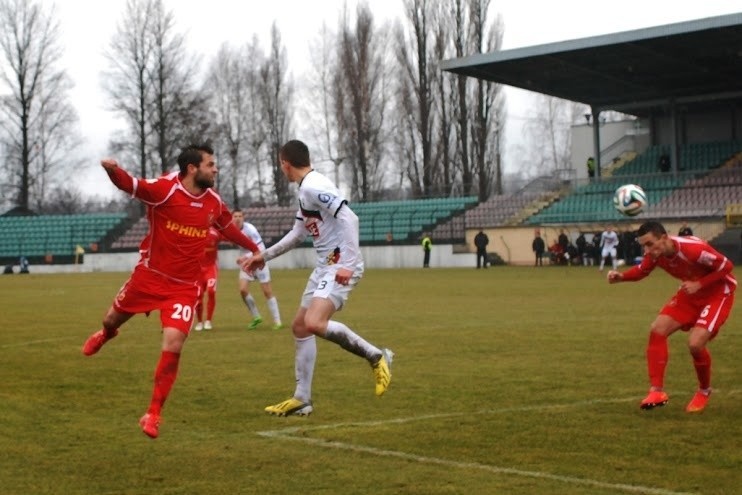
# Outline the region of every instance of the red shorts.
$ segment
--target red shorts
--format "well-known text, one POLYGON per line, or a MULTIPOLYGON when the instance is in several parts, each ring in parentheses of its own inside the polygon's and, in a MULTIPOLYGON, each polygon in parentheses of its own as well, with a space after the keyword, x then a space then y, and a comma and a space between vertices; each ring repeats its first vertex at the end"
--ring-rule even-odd
POLYGON ((113 303, 114 309, 119 312, 132 314, 143 313, 159 310, 161 323, 163 328, 169 327, 174 328, 188 335, 190 330, 194 313, 193 309, 200 296, 200 289, 197 284, 190 284, 176 281, 138 264, 131 276, 119 291, 113 303))
POLYGON ((728 294, 716 293, 705 296, 689 295, 683 291, 678 291, 662 309, 659 314, 667 315, 682 324, 682 330, 686 331, 694 327, 706 328, 714 337, 728 317, 734 302, 734 293, 728 294))
POLYGON ((218 266, 216 263, 202 268, 200 284, 202 294, 206 292, 212 293, 216 291, 217 280, 218 274, 218 266))

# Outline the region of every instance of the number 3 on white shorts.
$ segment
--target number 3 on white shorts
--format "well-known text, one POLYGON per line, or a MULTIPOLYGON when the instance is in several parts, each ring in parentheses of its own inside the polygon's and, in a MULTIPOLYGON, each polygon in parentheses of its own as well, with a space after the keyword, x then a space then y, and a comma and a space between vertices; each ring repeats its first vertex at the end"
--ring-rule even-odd
POLYGON ((173 307, 172 319, 177 320, 181 319, 187 322, 191 320, 192 314, 192 308, 187 305, 185 306, 179 303, 175 303, 173 307))

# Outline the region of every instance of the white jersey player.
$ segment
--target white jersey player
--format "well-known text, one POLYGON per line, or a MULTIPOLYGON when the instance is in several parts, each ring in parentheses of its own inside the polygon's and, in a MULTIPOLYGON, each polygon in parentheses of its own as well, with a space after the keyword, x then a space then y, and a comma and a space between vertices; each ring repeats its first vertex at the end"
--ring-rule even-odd
POLYGON ((317 256, 315 268, 310 276, 302 296, 301 303, 292 325, 295 341, 295 363, 296 387, 293 396, 287 400, 264 408, 268 413, 281 416, 310 414, 313 410, 311 388, 317 353, 315 335, 339 345, 343 349, 365 359, 372 367, 375 377, 375 394, 380 397, 387 389, 391 380, 391 363, 393 354, 390 350, 378 348, 365 340, 344 324, 330 318, 344 306, 351 291, 361 278, 364 268, 363 260, 359 245, 359 228, 358 219, 337 187, 327 177, 312 169, 308 149, 302 141, 292 140, 281 147, 279 155, 281 170, 289 181, 298 183, 299 210, 292 230, 278 242, 263 252, 243 260, 243 269, 249 271, 262 267, 264 263, 300 245, 308 236, 312 237, 317 256))
MULTIPOLYGON (((241 270, 239 272, 239 289, 242 301, 244 302, 252 316, 252 320, 248 326, 249 329, 255 329, 263 320, 255 300, 249 291, 249 283, 257 279, 260 284, 273 320, 273 329, 279 329, 283 327, 281 320, 278 302, 272 291, 270 268, 266 264, 263 268, 254 270, 251 274, 241 270)), ((244 221, 244 215, 242 211, 233 211, 233 223, 263 251, 265 250, 265 245, 259 232, 255 226, 248 222, 244 221)), ((252 254, 241 248, 240 253, 242 258, 252 254)))
POLYGON ((618 235, 612 226, 609 226, 601 235, 601 253, 600 272, 604 269, 606 258, 610 256, 611 258, 613 269, 617 270, 617 247, 619 243, 619 239, 618 235))

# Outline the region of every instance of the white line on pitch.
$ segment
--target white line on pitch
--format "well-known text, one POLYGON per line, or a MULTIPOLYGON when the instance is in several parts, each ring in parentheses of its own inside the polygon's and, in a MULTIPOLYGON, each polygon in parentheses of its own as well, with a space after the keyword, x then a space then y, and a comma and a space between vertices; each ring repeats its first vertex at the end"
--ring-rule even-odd
POLYGON ((506 408, 495 410, 485 410, 473 413, 448 413, 362 422, 353 422, 305 427, 293 427, 275 430, 257 432, 258 436, 301 442, 318 446, 367 453, 378 456, 398 458, 416 462, 468 469, 477 469, 493 473, 556 481, 577 485, 582 485, 648 495, 694 495, 687 492, 678 492, 657 488, 626 484, 617 484, 595 480, 553 474, 535 471, 529 471, 472 462, 455 461, 366 446, 292 435, 299 431, 303 432, 363 426, 373 426, 408 423, 414 421, 455 417, 476 414, 497 414, 515 412, 562 409, 606 403, 627 402, 636 400, 636 397, 584 401, 560 405, 541 405, 506 408))

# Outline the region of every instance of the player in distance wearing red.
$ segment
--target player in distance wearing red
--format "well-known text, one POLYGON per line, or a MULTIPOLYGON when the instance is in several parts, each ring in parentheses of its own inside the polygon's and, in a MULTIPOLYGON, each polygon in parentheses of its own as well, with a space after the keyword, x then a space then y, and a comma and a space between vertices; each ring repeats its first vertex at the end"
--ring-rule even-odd
POLYGON ((212 148, 206 145, 194 145, 183 149, 177 160, 181 172, 146 180, 132 177, 111 158, 100 161, 114 185, 147 205, 149 231, 141 246, 141 257, 130 277, 119 291, 103 319, 103 328, 89 337, 83 347, 83 353, 88 356, 97 353, 106 342, 118 335, 119 328, 134 315, 159 310, 162 329, 162 353, 155 372, 153 393, 149 408, 140 421, 143 432, 151 438, 158 437, 161 409, 177 376, 180 354, 193 322, 194 310, 200 292, 201 264, 209 229, 212 225, 227 239, 256 253, 259 248, 231 223, 232 215, 213 188, 217 170, 212 148))
POLYGON ((196 331, 207 330, 212 330, 212 321, 216 303, 216 294, 218 275, 218 245, 221 239, 221 234, 213 227, 209 229, 205 250, 201 262, 202 275, 200 281, 200 287, 201 293, 196 308, 197 322, 195 328, 196 331), (206 320, 203 319, 204 301, 205 296, 207 300, 206 305, 206 320))
POLYGON ((638 281, 650 274, 656 267, 660 267, 670 275, 682 281, 679 290, 664 306, 650 327, 649 340, 646 352, 648 371, 651 388, 648 395, 639 405, 643 410, 665 405, 670 398, 664 390, 664 378, 668 355, 667 338, 678 330, 689 331, 688 344, 700 387, 685 409, 688 413, 700 412, 705 408, 711 391, 711 356, 706 346, 717 334, 728 317, 734 302, 734 294, 737 282, 732 274, 733 266, 729 260, 704 241, 696 237, 678 237, 668 235, 662 224, 650 221, 643 224, 638 231, 638 240, 643 249, 644 255, 641 264, 622 273, 614 270, 608 273, 608 282, 612 284, 624 281, 638 281))

